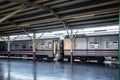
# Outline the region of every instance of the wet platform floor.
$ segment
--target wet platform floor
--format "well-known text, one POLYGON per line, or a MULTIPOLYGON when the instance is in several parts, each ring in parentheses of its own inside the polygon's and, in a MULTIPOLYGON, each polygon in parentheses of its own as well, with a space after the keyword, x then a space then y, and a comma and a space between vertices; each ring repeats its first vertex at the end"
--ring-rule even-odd
POLYGON ((118 77, 118 65, 105 64, 91 63, 75 63, 71 64, 66 62, 65 63, 53 62, 37 61, 35 62, 27 60, 13 60, 7 61, 9 60, 0 60, 0 80, 119 80, 118 77))

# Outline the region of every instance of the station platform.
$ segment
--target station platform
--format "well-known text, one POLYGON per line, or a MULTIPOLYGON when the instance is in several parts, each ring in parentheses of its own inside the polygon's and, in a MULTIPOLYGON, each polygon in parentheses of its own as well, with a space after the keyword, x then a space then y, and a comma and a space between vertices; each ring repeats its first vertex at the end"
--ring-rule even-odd
POLYGON ((112 64, 106 64, 90 63, 82 63, 78 62, 71 64, 67 62, 62 63, 58 62, 52 62, 40 61, 36 61, 34 62, 30 60, 5 60, 1 59, 0 62, 0 80, 118 80, 118 65, 112 64))

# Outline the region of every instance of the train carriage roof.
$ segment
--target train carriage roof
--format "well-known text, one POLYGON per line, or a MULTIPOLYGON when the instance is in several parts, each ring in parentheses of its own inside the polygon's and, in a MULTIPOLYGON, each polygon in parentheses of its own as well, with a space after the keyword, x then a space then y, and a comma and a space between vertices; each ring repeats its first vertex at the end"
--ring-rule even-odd
POLYGON ((81 28, 79 29, 87 28, 104 26, 113 25, 118 25, 119 5, 120 1, 118 0, 0 0, 0 34, 1 36, 8 35, 25 34, 26 32, 31 33, 37 33, 55 31, 59 30, 72 29, 76 29, 81 28))

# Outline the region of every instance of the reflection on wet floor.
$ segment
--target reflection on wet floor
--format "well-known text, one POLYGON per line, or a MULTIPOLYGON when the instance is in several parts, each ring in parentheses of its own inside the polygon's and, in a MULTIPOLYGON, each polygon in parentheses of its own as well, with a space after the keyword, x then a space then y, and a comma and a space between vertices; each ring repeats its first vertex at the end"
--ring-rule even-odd
POLYGON ((9 60, 11 61, 5 60, 0 60, 0 80, 118 80, 118 65, 116 64, 106 64, 90 63, 83 63, 77 62, 72 64, 65 62, 66 63, 50 62, 44 62, 36 61, 36 62, 25 60, 9 60))

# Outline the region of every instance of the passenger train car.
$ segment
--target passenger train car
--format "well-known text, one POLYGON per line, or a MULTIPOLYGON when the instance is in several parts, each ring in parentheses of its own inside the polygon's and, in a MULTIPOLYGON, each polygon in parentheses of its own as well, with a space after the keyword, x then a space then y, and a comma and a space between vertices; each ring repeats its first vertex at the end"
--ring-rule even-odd
MULTIPOLYGON (((36 58, 40 60, 42 60, 44 58, 53 59, 57 49, 56 48, 58 44, 58 39, 42 39, 37 41, 36 42, 36 58)), ((32 47, 32 41, 30 40, 16 40, 18 41, 13 41, 10 45, 10 57, 13 58, 21 58, 26 59, 24 58, 31 59, 32 59, 33 54, 32 47)), ((2 57, 7 57, 8 53, 7 52, 7 43, 3 42, 0 42, 0 53, 1 57, 4 56, 2 57)))
MULTIPOLYGON (((118 36, 116 35, 105 35, 107 36, 103 35, 105 36, 81 36, 76 38, 73 42, 73 59, 77 59, 76 58, 82 61, 93 60, 97 60, 99 62, 103 62, 105 59, 105 57, 117 58, 118 54, 118 36)), ((65 57, 67 57, 70 61, 70 53, 71 55, 70 49, 71 43, 70 39, 65 39, 64 42, 64 53, 65 57)))
MULTIPOLYGON (((97 60, 99 62, 103 62, 105 59, 105 57, 117 58, 118 56, 118 35, 111 35, 93 36, 77 35, 75 39, 73 41, 73 59, 79 59, 80 61, 84 61, 84 62, 88 60, 97 60)), ((68 59, 68 61, 70 61, 71 51, 70 52, 71 46, 71 42, 69 38, 65 37, 65 39, 63 40, 58 39, 60 38, 53 39, 55 38, 49 39, 40 39, 36 44, 36 58, 40 60, 44 59, 42 58, 47 58, 48 60, 52 60, 57 56, 55 55, 59 55, 59 58, 62 59, 68 59)), ((32 54, 33 56, 32 49, 32 41, 30 40, 17 40, 13 42, 12 42, 10 46, 10 57, 13 58, 28 58, 32 59, 32 54)), ((6 57, 7 55, 7 44, 4 42, 0 42, 0 54, 1 58, 2 56, 6 57)))

